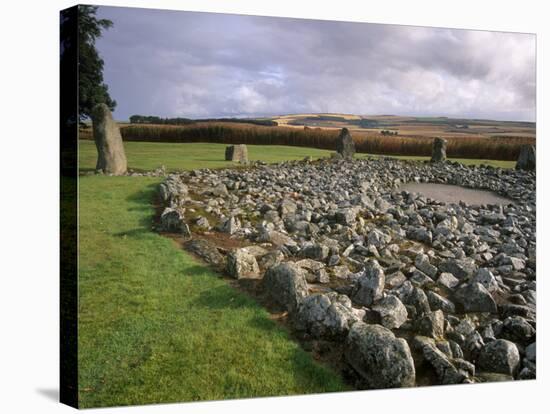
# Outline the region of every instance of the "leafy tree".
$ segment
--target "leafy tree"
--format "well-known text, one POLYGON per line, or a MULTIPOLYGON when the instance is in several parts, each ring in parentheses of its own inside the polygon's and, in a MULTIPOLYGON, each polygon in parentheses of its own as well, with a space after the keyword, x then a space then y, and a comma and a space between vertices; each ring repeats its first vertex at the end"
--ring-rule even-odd
POLYGON ((112 111, 116 106, 116 101, 111 98, 108 91, 108 86, 104 83, 103 76, 103 70, 104 62, 95 47, 95 42, 102 34, 102 30, 112 27, 113 21, 106 19, 98 19, 96 16, 98 6, 82 5, 78 7, 78 66, 79 78, 78 82, 79 94, 79 116, 81 121, 91 116, 92 108, 99 103, 105 103, 112 111))

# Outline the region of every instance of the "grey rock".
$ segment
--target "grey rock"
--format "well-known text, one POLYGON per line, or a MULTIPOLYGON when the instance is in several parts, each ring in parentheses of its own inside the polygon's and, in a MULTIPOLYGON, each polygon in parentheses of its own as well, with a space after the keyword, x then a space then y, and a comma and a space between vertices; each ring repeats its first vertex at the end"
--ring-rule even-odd
POLYGON ((258 245, 252 245, 242 248, 248 253, 256 258, 265 256, 268 252, 266 249, 258 245))
POLYGON ((415 267, 433 279, 437 274, 438 273, 438 269, 430 263, 428 255, 422 254, 417 255, 417 256, 415 260, 415 267))
POLYGON ((229 193, 225 184, 221 183, 207 190, 207 193, 215 197, 224 197, 228 195, 229 193))
POLYGON ((407 237, 408 237, 413 240, 414 240, 431 245, 432 243, 433 237, 431 231, 430 231, 425 228, 421 227, 417 227, 417 228, 412 229, 407 232, 407 237))
POLYGON ((383 326, 389 329, 399 329, 407 319, 408 314, 406 309, 402 302, 394 295, 387 295, 387 296, 378 301, 372 309, 380 315, 381 322, 383 326))
POLYGON ((431 311, 426 293, 421 288, 415 287, 410 294, 407 295, 404 299, 404 303, 411 306, 414 310, 415 314, 412 316, 419 317, 430 312, 431 311))
POLYGON ((328 266, 335 266, 339 264, 340 263, 340 259, 339 255, 335 254, 333 254, 329 257, 328 262, 328 266))
POLYGON ((518 379, 521 380, 527 380, 536 379, 536 370, 526 367, 524 367, 520 372, 518 375, 518 379))
POLYGON ((321 262, 315 260, 309 259, 303 259, 294 263, 300 267, 308 270, 312 272, 325 268, 325 264, 321 262))
POLYGON ((491 271, 485 268, 480 268, 477 272, 475 276, 473 277, 472 282, 476 282, 482 284, 490 293, 495 292, 499 289, 497 280, 491 271))
POLYGON ((195 225, 199 228, 201 229, 208 230, 211 228, 210 224, 207 218, 201 216, 195 221, 195 225))
POLYGON ((236 217, 232 216, 223 221, 218 227, 219 231, 225 233, 227 233, 231 235, 235 234, 241 227, 240 221, 236 218, 236 217))
POLYGON ((189 251, 196 255, 208 263, 218 266, 222 265, 225 261, 224 257, 213 244, 205 240, 201 239, 193 239, 185 243, 184 247, 189 251))
POLYGON ((315 243, 308 243, 302 248, 301 253, 302 256, 311 259, 320 261, 324 260, 328 257, 329 253, 329 249, 326 245, 315 243))
POLYGON ((299 331, 306 332, 314 338, 332 338, 338 340, 343 340, 353 324, 361 320, 364 312, 358 311, 352 308, 351 302, 347 296, 338 294, 334 291, 326 294, 314 294, 307 297, 300 302, 294 320, 294 327, 299 331))
POLYGON ((281 217, 284 217, 296 213, 297 207, 296 203, 291 200, 287 199, 283 199, 279 205, 279 206, 278 210, 281 217))
POLYGON ((260 274, 260 270, 257 262, 255 256, 250 253, 246 248, 234 249, 228 254, 227 259, 226 270, 229 274, 231 276, 236 279, 257 279, 261 278, 260 274))
POLYGON ((184 217, 182 213, 179 209, 167 207, 163 211, 160 217, 160 231, 169 232, 183 233, 185 224, 184 217))
POLYGON ((446 313, 455 313, 455 306, 453 302, 442 296, 432 291, 428 291, 426 294, 428 299, 428 301, 432 310, 441 310, 446 313))
POLYGON ((398 271, 385 276, 385 281, 386 287, 391 289, 400 287, 407 279, 404 274, 400 271, 398 271))
POLYGON ((391 241, 391 237, 388 235, 377 229, 375 229, 370 232, 369 233, 367 237, 367 241, 369 245, 372 245, 377 248, 381 248, 391 241))
POLYGON ((259 262, 260 267, 264 269, 269 269, 269 268, 281 263, 284 259, 284 254, 279 250, 273 250, 268 252, 260 258, 258 264, 259 262))
POLYGON ((450 358, 437 348, 433 339, 421 336, 416 336, 414 339, 414 347, 421 351, 423 359, 433 368, 440 384, 457 384, 466 382, 473 373, 474 367, 470 364, 464 364, 464 360, 450 358))
POLYGON ((455 332, 466 337, 467 337, 475 331, 476 327, 476 326, 472 321, 470 318, 466 317, 466 318, 462 319, 455 328, 455 332))
POLYGON ((358 279, 354 288, 352 296, 353 301, 361 305, 368 306, 372 305, 377 300, 381 298, 385 283, 385 275, 383 270, 377 261, 371 261, 367 263, 362 274, 358 279))
POLYGON ((465 340, 463 345, 463 349, 465 352, 467 359, 472 361, 476 361, 482 348, 484 347, 485 343, 482 337, 479 332, 475 331, 468 335, 465 340))
POLYGON ((463 353, 462 349, 459 344, 452 340, 449 340, 448 342, 451 349, 453 358, 457 358, 462 359, 463 357, 463 353))
POLYGON ((439 268, 442 272, 448 272, 460 280, 462 280, 472 276, 477 270, 477 267, 475 263, 472 259, 450 259, 440 263, 439 268))
POLYGON ((351 328, 346 340, 344 352, 345 358, 348 363, 360 376, 369 388, 382 388, 411 387, 415 385, 415 368, 408 344, 404 339, 398 338, 389 330, 380 325, 368 325, 362 322, 357 322, 351 328))
POLYGON ((484 286, 478 283, 471 283, 459 288, 454 295, 455 302, 461 304, 465 312, 486 312, 497 313, 497 307, 495 302, 490 293, 486 290, 484 286))
POLYGON ((441 310, 437 310, 426 314, 418 320, 417 328, 419 333, 425 336, 437 339, 443 337, 444 333, 444 325, 445 321, 443 312, 441 310))
POLYGON ((307 270, 306 278, 307 282, 312 283, 329 283, 330 279, 325 269, 325 264, 311 259, 303 259, 295 263, 301 268, 307 270))
POLYGON ((270 231, 268 230, 261 234, 260 241, 269 242, 276 246, 296 246, 297 244, 291 237, 284 233, 272 230, 270 231))
POLYGON ((336 212, 335 216, 336 222, 345 226, 352 226, 355 224, 357 217, 357 213, 356 209, 352 208, 345 208, 347 209, 342 209, 336 212))
POLYGON ((499 337, 524 345, 529 344, 532 340, 536 333, 535 329, 531 325, 526 319, 520 316, 512 316, 506 318, 503 322, 502 328, 499 337))
POLYGON ((159 188, 159 192, 161 201, 167 205, 171 205, 173 203, 177 203, 180 199, 185 197, 188 193, 188 186, 184 184, 180 177, 176 175, 170 175, 160 184, 159 188))
POLYGON ((349 269, 346 265, 338 265, 340 266, 335 266, 331 269, 332 273, 336 278, 345 280, 348 279, 351 274, 350 270, 349 269))
POLYGON ((480 353, 478 363, 481 369, 485 371, 499 373, 514 376, 519 367, 520 361, 519 352, 516 345, 510 341, 502 339, 498 339, 485 345, 480 353))
POLYGON ((525 348, 525 355, 528 360, 532 362, 536 362, 536 342, 533 342, 525 348))
POLYGON ((452 289, 457 286, 460 282, 452 273, 444 272, 443 273, 442 272, 437 280, 439 284, 449 289, 452 289))
POLYGON ((421 287, 429 283, 433 282, 433 281, 429 276, 417 269, 415 269, 412 273, 410 279, 411 283, 415 286, 421 287))
POLYGON ((295 311, 299 304, 308 294, 308 288, 305 276, 305 271, 293 263, 285 262, 268 269, 263 278, 263 289, 267 296, 277 304, 291 313, 295 311))

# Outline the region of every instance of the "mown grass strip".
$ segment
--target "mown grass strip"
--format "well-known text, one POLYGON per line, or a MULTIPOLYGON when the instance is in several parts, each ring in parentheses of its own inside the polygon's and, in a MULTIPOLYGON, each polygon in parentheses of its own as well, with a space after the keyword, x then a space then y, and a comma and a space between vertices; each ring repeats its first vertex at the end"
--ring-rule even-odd
MULTIPOLYGON (((152 170, 163 165, 170 171, 177 170, 186 170, 202 168, 219 168, 235 166, 235 163, 224 161, 225 150, 226 144, 202 143, 162 143, 140 142, 124 142, 129 168, 140 170, 152 170)), ((313 159, 329 156, 332 151, 310 148, 286 146, 274 146, 248 145, 249 160, 254 161, 262 161, 270 163, 279 162, 287 160, 300 160, 310 155, 313 159)), ((96 164, 97 152, 93 141, 81 140, 79 152, 80 168, 84 170, 93 170, 96 164)), ((450 159, 467 164, 486 164, 506 168, 512 168, 516 165, 514 161, 506 161, 471 159, 450 159)), ((393 158, 419 160, 428 160, 429 157, 396 156, 393 158)), ((364 154, 356 154, 356 158, 363 158, 370 155, 364 154)))

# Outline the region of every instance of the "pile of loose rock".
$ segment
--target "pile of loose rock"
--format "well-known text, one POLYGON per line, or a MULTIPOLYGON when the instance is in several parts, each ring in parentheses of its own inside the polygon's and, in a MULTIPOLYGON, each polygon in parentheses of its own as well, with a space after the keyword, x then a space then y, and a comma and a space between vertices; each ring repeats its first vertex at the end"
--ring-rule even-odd
POLYGON ((159 230, 184 235, 189 250, 236 279, 256 282, 270 303, 287 312, 292 327, 303 339, 337 344, 346 367, 357 376, 359 388, 379 388, 536 378, 536 239, 535 172, 448 163, 421 163, 379 159, 375 160, 295 162, 241 169, 199 170, 168 176, 160 186, 160 196, 165 206, 159 221, 159 230), (493 191, 512 200, 506 205, 488 205, 446 204, 401 190, 400 185, 407 182, 445 183, 493 191), (218 245, 216 241, 224 237, 234 242, 234 249, 218 245))

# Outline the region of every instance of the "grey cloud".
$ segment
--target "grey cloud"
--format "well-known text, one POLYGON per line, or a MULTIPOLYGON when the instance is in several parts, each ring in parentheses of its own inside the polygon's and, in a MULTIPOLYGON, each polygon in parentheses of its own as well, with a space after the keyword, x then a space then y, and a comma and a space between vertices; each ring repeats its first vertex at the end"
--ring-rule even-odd
POLYGON ((100 16, 112 19, 115 25, 97 43, 105 62, 105 79, 119 105, 114 116, 123 120, 136 113, 166 116, 210 117, 229 116, 252 116, 307 112, 339 112, 363 114, 445 115, 449 116, 523 120, 535 120, 535 35, 509 33, 278 18, 106 7, 100 7, 100 16))

